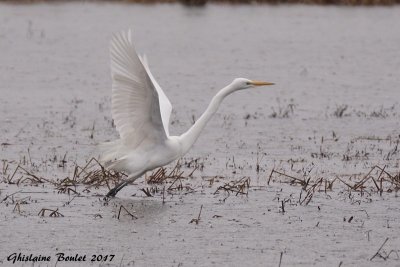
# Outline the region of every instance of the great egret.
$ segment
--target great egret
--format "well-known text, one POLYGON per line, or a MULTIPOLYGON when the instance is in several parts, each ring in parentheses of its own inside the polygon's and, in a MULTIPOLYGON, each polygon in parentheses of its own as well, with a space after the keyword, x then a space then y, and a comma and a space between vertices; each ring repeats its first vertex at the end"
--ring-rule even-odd
POLYGON ((207 109, 188 131, 179 136, 169 136, 169 121, 172 108, 171 104, 151 73, 145 56, 139 57, 136 52, 131 37, 131 30, 116 33, 112 38, 110 47, 112 84, 112 116, 121 139, 101 144, 102 155, 101 160, 108 168, 128 172, 128 178, 107 193, 107 197, 113 197, 125 186, 133 182, 146 172, 165 165, 183 156, 193 145, 208 122, 215 113, 225 97, 238 90, 250 88, 258 86, 273 85, 273 83, 260 81, 255 81, 242 78, 234 79, 232 83, 219 91, 212 99, 207 109))

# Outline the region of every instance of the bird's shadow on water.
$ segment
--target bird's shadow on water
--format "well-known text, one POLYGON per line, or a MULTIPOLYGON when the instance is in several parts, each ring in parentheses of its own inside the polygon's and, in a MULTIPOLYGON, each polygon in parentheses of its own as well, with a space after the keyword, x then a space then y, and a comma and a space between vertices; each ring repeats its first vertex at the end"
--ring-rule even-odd
POLYGON ((107 206, 109 206, 115 214, 116 218, 120 220, 125 220, 125 218, 131 218, 139 220, 154 220, 158 217, 162 217, 164 213, 168 210, 170 206, 165 203, 160 199, 148 197, 134 197, 132 198, 113 198, 107 200, 107 206))

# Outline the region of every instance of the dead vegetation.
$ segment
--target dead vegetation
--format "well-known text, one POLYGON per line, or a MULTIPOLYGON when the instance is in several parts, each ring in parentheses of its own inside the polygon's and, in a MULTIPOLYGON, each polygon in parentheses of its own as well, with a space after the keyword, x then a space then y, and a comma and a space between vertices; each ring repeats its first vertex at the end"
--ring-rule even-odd
MULTIPOLYGON (((10 163, 6 161, 3 161, 3 166, 2 170, 3 182, 10 184, 15 184, 19 186, 22 184, 36 185, 46 183, 48 183, 55 186, 59 193, 78 194, 77 188, 80 184, 86 186, 86 190, 92 187, 97 188, 105 186, 110 189, 121 181, 126 175, 125 173, 107 169, 95 158, 92 158, 82 167, 76 163, 73 170, 72 176, 64 178, 60 180, 56 179, 43 178, 19 164, 16 167, 13 172, 9 172, 10 167, 10 163)), ((60 167, 64 167, 66 162, 65 157, 61 161, 63 165, 60 167)))
MULTIPOLYGON (((92 158, 83 165, 71 162, 67 157, 66 153, 46 159, 57 168, 62 168, 64 172, 71 170, 69 175, 62 179, 42 177, 39 173, 40 165, 32 161, 29 149, 26 157, 24 155, 18 163, 4 160, 1 170, 2 181, 7 184, 14 184, 18 186, 25 185, 37 186, 47 184, 54 186, 58 193, 79 196, 84 193, 88 193, 93 189, 105 188, 109 190, 122 181, 128 175, 124 173, 108 169, 99 162, 96 158, 92 158)), ((279 182, 300 186, 301 190, 297 203, 301 205, 309 205, 316 192, 331 192, 334 187, 365 195, 397 192, 400 188, 400 172, 395 173, 387 170, 393 167, 375 165, 365 174, 333 176, 334 177, 319 176, 311 173, 315 165, 312 163, 308 165, 302 164, 301 170, 295 171, 292 162, 291 172, 296 171, 293 175, 282 169, 273 168, 265 181, 268 187, 273 182, 279 182)), ((196 171, 204 171, 204 161, 198 157, 194 159, 181 159, 172 168, 162 167, 155 170, 145 178, 146 184, 140 190, 147 197, 160 196, 165 203, 166 196, 188 194, 197 192, 203 185, 196 188, 191 181, 196 171)), ((217 176, 203 180, 209 182, 209 188, 215 187, 214 195, 220 194, 224 197, 222 202, 231 196, 248 196, 250 189, 250 177, 244 177, 237 179, 221 176, 217 176)), ((337 143, 339 139, 334 131, 331 138, 321 138, 320 152, 315 154, 312 158, 331 158, 329 150, 323 147, 324 142, 329 140, 337 143)), ((349 161, 353 159, 363 160, 368 158, 370 152, 365 149, 360 152, 357 150, 353 156, 353 147, 348 147, 346 153, 347 157, 342 161, 349 161)), ((373 138, 379 141, 390 141, 391 147, 386 156, 392 158, 398 155, 399 138, 373 138)), ((255 165, 250 167, 259 175, 269 169, 260 163, 266 154, 261 153, 262 149, 258 148, 255 165)), ((226 164, 226 168, 232 169, 232 173, 236 175, 244 167, 236 163, 234 155, 226 164)), ((13 202, 15 212, 21 213, 21 203, 13 202)))
MULTIPOLYGON (((400 189, 400 172, 394 173, 387 172, 387 166, 382 167, 375 165, 365 175, 337 176, 328 178, 324 177, 315 177, 310 174, 314 165, 302 167, 301 176, 288 174, 283 170, 272 169, 267 180, 267 185, 274 181, 301 186, 302 191, 299 197, 299 204, 308 205, 316 192, 325 192, 332 191, 334 186, 339 183, 352 192, 358 192, 362 195, 375 193, 396 192, 400 189)), ((3 165, 1 171, 4 183, 17 185, 26 184, 35 186, 46 183, 53 185, 59 193, 78 196, 84 192, 90 192, 91 188, 104 188, 111 189, 128 175, 124 173, 105 168, 97 159, 91 158, 83 167, 75 163, 71 175, 60 180, 44 178, 22 165, 34 165, 30 159, 23 161, 13 168, 10 162, 3 160, 3 165)), ((169 170, 165 167, 158 168, 145 178, 148 186, 140 189, 146 197, 152 197, 156 194, 161 195, 164 203, 166 194, 188 194, 196 191, 189 181, 197 170, 203 170, 204 164, 199 158, 195 159, 178 161, 174 167, 169 170)), ((244 177, 238 180, 233 180, 226 177, 214 177, 208 180, 210 187, 217 181, 217 188, 213 194, 227 194, 223 201, 232 195, 243 195, 248 196, 250 187, 250 177, 244 177)), ((62 168, 66 166, 66 154, 61 158, 62 168)), ((259 173, 260 160, 258 154, 256 171, 259 173)), ((393 141, 396 146, 391 153, 397 153, 398 142, 393 141)), ((20 203, 15 206, 16 211, 20 210, 20 203)), ((236 165, 233 158, 233 169, 236 165)))
MULTIPOLYGON (((122 181, 127 175, 124 173, 109 169, 104 166, 95 158, 91 158, 85 165, 81 165, 74 163, 71 168, 70 175, 62 179, 52 178, 44 178, 39 175, 39 167, 29 159, 23 160, 14 168, 11 166, 16 163, 3 160, 3 165, 1 171, 2 181, 7 184, 14 184, 18 186, 25 185, 35 186, 47 184, 54 186, 58 193, 79 196, 83 193, 89 193, 92 188, 97 189, 106 187, 109 190, 122 181)), ((198 170, 203 170, 204 166, 204 162, 198 158, 194 159, 183 159, 177 162, 175 166, 170 170, 165 167, 161 167, 152 172, 146 179, 146 184, 150 186, 140 189, 147 197, 151 197, 157 193, 162 193, 163 201, 165 200, 165 194, 171 194, 190 193, 195 191, 186 181, 193 176, 194 172, 198 170)), ((68 166, 72 165, 66 160, 66 152, 60 160, 55 156, 47 159, 47 162, 57 165, 57 167, 68 170, 68 166)), ((41 171, 48 173, 47 168, 41 171)))
POLYGON ((227 193, 227 197, 222 200, 225 201, 231 194, 232 193, 236 196, 240 195, 244 195, 248 196, 248 192, 250 187, 250 179, 249 177, 245 177, 235 181, 230 181, 218 187, 214 194, 217 194, 221 192, 221 191, 227 193))
POLYGON ((58 209, 58 208, 54 210, 52 209, 43 208, 39 211, 38 216, 44 217, 46 212, 50 212, 48 216, 51 217, 64 217, 64 215, 59 212, 58 209))
POLYGON ((181 170, 182 166, 179 161, 178 161, 172 170, 168 172, 166 168, 165 167, 161 167, 151 173, 149 177, 146 179, 148 184, 161 184, 165 183, 169 181, 172 181, 170 187, 167 189, 172 189, 173 185, 179 180, 178 184, 182 185, 181 179, 185 179, 193 176, 193 174, 199 167, 198 165, 194 165, 194 167, 192 171, 188 174, 184 175, 184 171, 181 170))
POLYGON ((386 166, 382 167, 374 165, 371 169, 361 180, 353 185, 346 184, 350 189, 356 191, 363 192, 368 189, 368 182, 371 183, 372 181, 375 191, 382 195, 383 192, 387 192, 390 193, 394 191, 398 191, 400 188, 400 172, 393 174, 389 173, 385 170, 386 166), (375 175, 373 174, 375 170, 375 175))
POLYGON ((121 211, 124 210, 127 215, 128 215, 133 219, 138 219, 137 217, 130 212, 122 205, 120 205, 120 207, 117 218, 118 220, 120 219, 121 211))
POLYGON ((397 104, 394 104, 390 106, 385 106, 381 105, 376 107, 371 110, 370 109, 366 110, 365 108, 361 107, 350 107, 350 106, 346 104, 342 104, 340 105, 336 105, 336 107, 334 111, 333 112, 333 116, 337 118, 351 117, 352 116, 363 118, 371 118, 384 119, 389 117, 393 117, 398 115, 397 110, 397 104))
POLYGON ((341 183, 350 192, 356 192, 363 196, 364 194, 369 195, 376 193, 382 195, 383 192, 391 193, 392 192, 396 192, 400 190, 400 172, 394 173, 390 173, 385 170, 387 166, 381 167, 376 165, 371 168, 367 174, 354 175, 347 177, 341 177, 337 176, 333 179, 329 179, 322 177, 313 180, 312 177, 304 174, 302 178, 295 177, 274 169, 271 172, 268 178, 268 185, 273 181, 284 183, 288 183, 292 185, 298 185, 302 187, 298 201, 300 205, 308 205, 316 192, 325 192, 332 191, 334 184, 341 183), (350 182, 352 181, 358 181, 356 182, 350 182))
MULTIPOLYGON (((276 177, 279 181, 284 183, 288 183, 292 185, 301 185, 302 189, 299 196, 298 203, 301 205, 308 205, 313 197, 315 192, 322 191, 326 192, 332 190, 332 187, 335 180, 331 181, 326 180, 322 178, 319 178, 315 180, 312 180, 311 177, 305 176, 302 179, 291 176, 279 171, 273 169, 270 174, 268 180, 268 185, 274 180, 273 177, 276 177)), ((283 202, 282 204, 282 211, 283 209, 283 202)))
POLYGON ((338 118, 343 118, 341 117, 345 116, 345 112, 348 108, 348 105, 341 105, 337 106, 335 111, 334 111, 333 115, 338 118))
POLYGON ((388 236, 385 240, 374 255, 370 258, 370 261, 374 260, 376 258, 380 258, 384 260, 385 261, 390 258, 391 255, 394 255, 395 259, 399 260, 400 259, 399 254, 400 250, 393 250, 393 249, 388 252, 383 249, 383 248, 389 239, 389 237, 388 236))
POLYGON ((98 188, 106 185, 108 189, 110 189, 122 181, 123 178, 128 176, 125 173, 112 170, 105 168, 96 158, 91 158, 83 168, 76 164, 74 170, 72 179, 67 178, 61 181, 60 186, 74 186, 77 184, 81 184, 85 185, 89 188, 91 187, 98 188))
POLYGON ((33 172, 29 171, 23 167, 19 164, 17 166, 11 174, 8 173, 9 164, 7 161, 3 161, 3 168, 2 172, 3 176, 3 182, 4 182, 8 184, 15 184, 18 186, 22 183, 26 182, 26 181, 30 182, 31 185, 36 185, 38 184, 47 182, 52 183, 52 181, 48 180, 48 179, 40 177, 34 174, 33 172), (19 177, 20 178, 15 178, 15 177, 19 177))
POLYGON ((146 179, 147 184, 151 187, 142 188, 141 191, 148 197, 153 197, 153 195, 157 193, 161 193, 163 197, 163 202, 165 197, 165 191, 169 194, 176 194, 173 192, 181 192, 190 193, 195 191, 190 185, 183 183, 193 176, 194 172, 198 170, 203 170, 205 164, 198 159, 193 159, 191 160, 182 162, 178 160, 176 164, 169 172, 166 167, 161 167, 152 172, 146 179), (182 169, 182 167, 185 167, 192 170, 186 173, 182 169))
POLYGON ((199 225, 202 209, 203 209, 203 205, 201 205, 199 213, 197 217, 198 218, 193 218, 189 223, 189 224, 194 223, 197 225, 198 223, 199 225))
POLYGON ((282 119, 283 118, 288 118, 295 114, 294 113, 296 106, 293 102, 293 99, 290 100, 289 103, 283 103, 282 105, 279 99, 277 99, 278 107, 275 108, 271 106, 272 112, 269 116, 271 118, 278 118, 282 119))

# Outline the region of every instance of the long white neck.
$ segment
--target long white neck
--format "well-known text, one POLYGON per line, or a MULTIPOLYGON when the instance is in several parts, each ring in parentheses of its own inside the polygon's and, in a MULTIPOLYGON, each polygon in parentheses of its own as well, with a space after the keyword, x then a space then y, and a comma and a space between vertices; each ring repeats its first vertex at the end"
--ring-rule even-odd
POLYGON ((180 136, 182 147, 182 155, 186 153, 192 146, 198 138, 201 132, 204 128, 208 122, 218 109, 224 98, 236 90, 232 83, 219 91, 212 99, 210 103, 205 111, 189 130, 180 136))

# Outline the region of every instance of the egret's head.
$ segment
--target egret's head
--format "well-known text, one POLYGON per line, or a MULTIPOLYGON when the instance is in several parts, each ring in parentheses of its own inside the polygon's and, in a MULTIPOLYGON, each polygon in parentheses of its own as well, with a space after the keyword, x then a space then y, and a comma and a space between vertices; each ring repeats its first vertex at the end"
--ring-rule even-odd
POLYGON ((237 90, 247 89, 250 88, 257 87, 261 86, 274 85, 274 83, 268 82, 251 80, 243 78, 236 78, 232 83, 233 87, 237 90))

